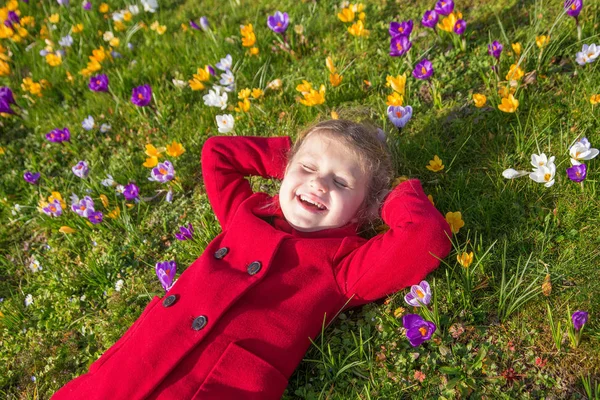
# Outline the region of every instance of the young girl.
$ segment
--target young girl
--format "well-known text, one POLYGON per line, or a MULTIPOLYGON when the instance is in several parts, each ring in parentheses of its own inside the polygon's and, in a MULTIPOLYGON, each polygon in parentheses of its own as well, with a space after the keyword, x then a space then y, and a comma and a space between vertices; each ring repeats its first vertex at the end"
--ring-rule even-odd
POLYGON ((288 137, 212 137, 205 142, 202 152, 202 171, 207 193, 223 232, 208 245, 204 252, 181 276, 163 298, 155 297, 128 331, 90 367, 89 372, 71 381, 54 395, 54 399, 221 399, 280 399, 285 389, 289 378, 322 328, 343 308, 359 306, 393 293, 424 278, 450 252, 449 225, 428 199, 417 180, 407 180, 388 192, 392 175, 390 156, 375 127, 343 120, 332 120, 317 124, 302 133, 293 148, 288 137), (272 197, 264 193, 253 193, 246 177, 252 175, 283 179, 278 195, 272 197), (368 240, 357 235, 357 229, 379 215, 390 229, 368 240))

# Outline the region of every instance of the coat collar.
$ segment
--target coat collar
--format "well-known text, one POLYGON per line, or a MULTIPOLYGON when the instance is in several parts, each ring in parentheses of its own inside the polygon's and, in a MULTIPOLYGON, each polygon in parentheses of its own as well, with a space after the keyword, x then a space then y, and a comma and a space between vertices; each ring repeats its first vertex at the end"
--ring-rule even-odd
POLYGON ((357 236, 358 223, 349 223, 342 227, 312 232, 304 232, 294 229, 286 220, 281 209, 279 201, 279 195, 271 196, 265 193, 257 193, 252 197, 256 197, 256 201, 251 208, 253 214, 258 217, 267 221, 276 229, 290 234, 295 237, 310 238, 333 238, 351 236, 357 236))

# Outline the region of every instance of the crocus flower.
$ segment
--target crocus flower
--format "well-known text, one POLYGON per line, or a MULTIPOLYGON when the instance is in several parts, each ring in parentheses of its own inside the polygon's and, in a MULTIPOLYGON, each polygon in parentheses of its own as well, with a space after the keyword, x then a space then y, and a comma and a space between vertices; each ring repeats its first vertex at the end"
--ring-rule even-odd
POLYGON ((270 29, 276 33, 283 34, 286 30, 289 24, 289 19, 288 14, 284 12, 277 11, 273 16, 268 16, 267 24, 270 29))
POLYGON ((217 115, 216 118, 219 133, 229 133, 234 127, 234 119, 232 115, 230 114, 226 114, 224 115, 217 115))
POLYGON ((0 112, 5 113, 12 114, 14 113, 10 106, 15 103, 14 96, 12 90, 8 87, 0 87, 0 112))
POLYGON ((93 129, 95 125, 95 122, 93 117, 91 116, 87 116, 82 123, 82 127, 87 131, 89 131, 93 129))
POLYGON ((437 25, 439 18, 439 17, 435 10, 426 10, 424 14, 421 21, 422 25, 426 27, 433 28, 437 25))
POLYGON ((89 213, 95 211, 93 199, 89 196, 85 196, 83 199, 74 201, 71 206, 71 210, 80 216, 87 217, 89 213))
POLYGON ((148 180, 164 183, 173 179, 175 175, 175 171, 173 165, 168 161, 164 161, 163 163, 159 163, 156 167, 151 170, 151 176, 148 180))
POLYGON ((138 198, 139 196, 139 190, 138 186, 133 183, 130 183, 124 187, 123 194, 126 200, 134 200, 138 198))
POLYGON ((477 93, 476 92, 473 96, 474 103, 477 108, 481 108, 482 107, 486 104, 487 100, 487 98, 485 95, 477 93))
POLYGON ((413 20, 407 20, 409 21, 395 22, 390 22, 389 33, 392 37, 397 36, 404 36, 409 37, 412 32, 413 26, 413 20))
POLYGON ((580 140, 570 147, 569 151, 571 158, 571 165, 577 165, 581 164, 579 160, 589 160, 595 158, 599 154, 599 150, 595 148, 591 148, 591 145, 587 138, 585 137, 580 140))
POLYGON ((433 322, 427 321, 417 314, 408 314, 403 317, 403 325, 406 330, 406 335, 410 343, 413 347, 417 347, 427 340, 431 339, 432 336, 436 329, 436 326, 433 322))
POLYGON ((59 200, 55 199, 54 201, 48 204, 44 207, 43 206, 42 210, 45 214, 50 216, 57 217, 62 215, 62 207, 59 200))
POLYGON ((108 76, 105 74, 102 74, 90 77, 90 80, 88 86, 90 90, 97 92, 106 92, 108 91, 108 87, 109 81, 108 76))
POLYGON ((228 53, 226 57, 221 59, 216 65, 217 68, 224 71, 231 69, 232 65, 232 56, 229 54, 228 53))
POLYGON ((555 164, 548 164, 550 165, 545 165, 538 168, 533 172, 532 171, 529 175, 531 179, 538 183, 544 183, 544 187, 550 187, 556 182, 554 180, 556 168, 555 164))
POLYGON ((453 12, 454 8, 454 4, 453 0, 439 0, 436 4, 434 9, 437 14, 446 15, 446 16, 453 12))
POLYGON ((516 170, 514 169, 511 168, 507 169, 502 172, 502 176, 507 179, 514 179, 522 176, 529 175, 529 171, 520 170, 516 170))
POLYGON ((134 105, 141 107, 147 106, 150 102, 152 98, 152 90, 150 85, 145 84, 140 86, 133 88, 132 92, 131 101, 134 105))
POLYGON ((407 303, 412 306, 418 307, 429 304, 431 300, 432 295, 430 286, 427 281, 423 280, 417 285, 412 285, 410 292, 406 294, 404 298, 407 303))
POLYGON ((403 106, 389 106, 387 111, 388 117, 393 124, 397 127, 402 128, 408 123, 412 116, 413 111, 411 106, 401 107, 403 106))
POLYGON ((545 154, 546 153, 541 153, 540 155, 534 154, 532 154, 531 159, 531 164, 534 168, 534 170, 541 167, 545 166, 549 166, 553 164, 554 164, 555 156, 551 156, 549 159, 545 154))
POLYGON ((84 2, 83 0, 82 6, 84 10, 89 11, 92 7, 92 5, 90 1, 85 0, 84 2))
POLYGON ((210 28, 209 22, 206 16, 202 16, 201 18, 200 16, 199 22, 200 26, 203 31, 208 31, 210 28))
POLYGON ((65 127, 62 130, 57 128, 46 134, 46 139, 50 141, 51 142, 59 143, 65 141, 69 141, 70 139, 70 133, 69 129, 65 127))
POLYGON ((93 224, 97 224, 102 222, 103 218, 103 216, 102 212, 98 211, 91 211, 87 213, 87 217, 89 221, 93 224))
POLYGON ((462 19, 459 19, 454 26, 454 32, 458 35, 462 35, 466 29, 466 21, 462 19))
POLYGON ((66 35, 59 40, 59 45, 63 47, 71 47, 73 43, 73 39, 71 35, 66 35))
POLYGON ((72 170, 75 175, 81 178, 87 178, 87 177, 89 173, 89 167, 87 162, 85 161, 79 161, 76 165, 72 167, 72 170))
POLYGON ((391 38, 390 47, 390 53, 389 51, 390 56, 395 57, 404 55, 412 47, 412 43, 407 36, 396 35, 391 38))
POLYGON ((582 0, 565 0, 564 4, 564 8, 569 16, 576 18, 578 17, 581 11, 583 4, 582 0))
POLYGON ((574 329, 578 331, 587 323, 589 314, 588 313, 588 312, 583 311, 579 310, 575 312, 574 312, 571 317, 574 329))
POLYGON ((31 184, 36 184, 40 176, 40 173, 33 173, 29 171, 26 171, 23 176, 25 181, 31 184))
POLYGON ((575 182, 581 182, 586 179, 587 172, 587 168, 585 164, 581 164, 577 165, 573 165, 572 167, 566 169, 567 174, 569 179, 575 182))
POLYGON ((502 104, 498 105, 498 109, 504 112, 509 113, 514 113, 517 109, 519 105, 519 101, 511 94, 508 95, 510 96, 502 98, 501 103, 502 104))
POLYGON ((587 64, 595 61, 600 55, 600 47, 595 44, 588 45, 584 44, 582 47, 582 51, 576 54, 576 61, 579 65, 583 66, 587 64))
POLYGON ((158 262, 155 267, 156 274, 161 284, 165 291, 169 290, 173 284, 173 280, 176 272, 176 265, 175 261, 166 261, 162 262, 158 262))
POLYGON ((433 68, 432 64, 429 60, 425 59, 417 63, 412 73, 414 77, 421 80, 425 80, 430 78, 434 71, 433 68))
POLYGON ((497 41, 492 42, 494 43, 488 45, 488 53, 497 59, 499 59, 500 56, 503 49, 503 45, 497 41))
POLYGON ((228 96, 226 92, 220 94, 221 87, 217 85, 213 85, 213 89, 209 90, 209 93, 203 96, 203 100, 205 105, 209 106, 218 107, 224 110, 227 106, 228 96))
POLYGON ((187 240, 192 238, 194 231, 193 227, 191 223, 189 223, 187 227, 183 226, 179 227, 180 232, 175 234, 175 236, 178 240, 183 241, 187 240))

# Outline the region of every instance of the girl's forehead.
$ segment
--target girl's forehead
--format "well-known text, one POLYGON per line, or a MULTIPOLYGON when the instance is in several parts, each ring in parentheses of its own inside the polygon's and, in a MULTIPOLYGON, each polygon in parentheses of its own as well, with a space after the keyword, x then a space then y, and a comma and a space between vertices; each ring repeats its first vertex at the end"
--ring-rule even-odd
POLYGON ((314 162, 331 164, 334 167, 346 170, 354 176, 364 174, 363 169, 364 166, 359 157, 349 146, 333 136, 326 134, 319 133, 315 134, 311 134, 307 137, 298 151, 297 156, 311 158, 314 162))

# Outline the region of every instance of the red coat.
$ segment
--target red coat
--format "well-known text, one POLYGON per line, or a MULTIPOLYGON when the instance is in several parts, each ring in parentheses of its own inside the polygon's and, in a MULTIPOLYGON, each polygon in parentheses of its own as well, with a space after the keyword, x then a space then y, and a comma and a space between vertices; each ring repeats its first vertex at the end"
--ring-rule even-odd
POLYGON ((382 208, 382 218, 390 227, 389 231, 367 240, 356 235, 356 225, 304 234, 291 228, 278 207, 263 207, 270 201, 278 204, 277 198, 263 193, 253 193, 245 177, 251 175, 282 178, 285 165, 285 155, 291 144, 289 138, 214 137, 207 140, 202 151, 202 168, 207 194, 223 230, 207 247, 202 255, 184 271, 176 283, 163 298, 154 297, 137 320, 118 341, 90 366, 89 372, 71 381, 55 394, 53 399, 216 399, 221 400, 260 399, 280 399, 287 385, 287 381, 311 344, 309 338, 316 338, 321 331, 324 315, 327 323, 344 307, 358 306, 378 299, 419 281, 440 264, 435 256, 442 258, 450 252, 449 227, 444 218, 429 201, 417 180, 409 180, 396 187, 388 196, 382 208))

